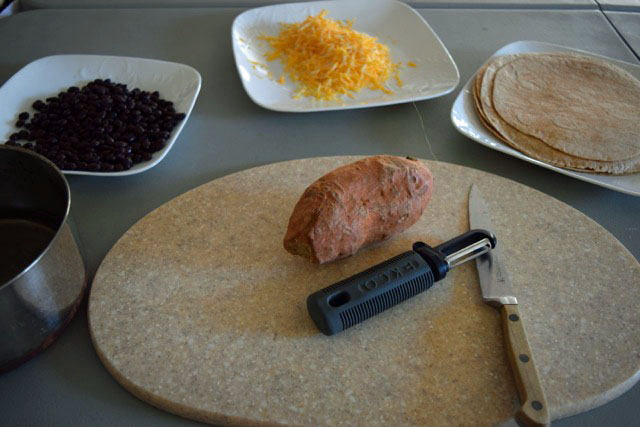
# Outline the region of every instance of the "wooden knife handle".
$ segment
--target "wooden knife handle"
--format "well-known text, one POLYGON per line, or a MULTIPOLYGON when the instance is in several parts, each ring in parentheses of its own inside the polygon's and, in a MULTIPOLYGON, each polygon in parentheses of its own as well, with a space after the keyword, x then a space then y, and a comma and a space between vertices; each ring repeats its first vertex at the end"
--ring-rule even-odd
POLYGON ((517 304, 507 304, 502 306, 501 312, 508 357, 513 371, 521 403, 521 407, 515 415, 516 422, 524 426, 546 426, 550 424, 550 418, 547 403, 525 332, 524 327, 517 304))

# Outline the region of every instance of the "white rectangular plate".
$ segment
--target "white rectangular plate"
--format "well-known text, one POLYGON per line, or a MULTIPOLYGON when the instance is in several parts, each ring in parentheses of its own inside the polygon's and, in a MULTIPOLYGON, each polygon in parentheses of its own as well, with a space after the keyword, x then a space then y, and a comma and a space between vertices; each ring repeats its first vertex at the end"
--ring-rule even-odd
MULTIPOLYGON (((530 157, 512 148, 495 137, 481 122, 476 113, 473 97, 472 88, 475 73, 460 92, 453 105, 451 113, 451 120, 456 129, 466 136, 486 146, 529 162, 578 179, 611 189, 640 197, 640 174, 622 175, 605 175, 586 173, 560 168, 530 157)), ((498 50, 491 58, 508 54, 536 52, 571 52, 603 59, 631 73, 636 78, 640 79, 640 66, 575 49, 547 43, 530 41, 519 41, 507 45, 498 50)))
POLYGON ((0 123, 0 143, 7 140, 12 133, 17 131, 15 123, 20 112, 26 111, 33 115, 34 111, 31 106, 36 100, 55 96, 60 92, 72 86, 80 87, 96 79, 110 79, 114 82, 126 84, 129 90, 136 88, 147 91, 158 91, 162 99, 172 101, 177 112, 185 113, 185 119, 176 125, 163 149, 154 153, 151 160, 133 165, 129 170, 117 172, 99 172, 62 170, 66 174, 109 176, 118 176, 129 175, 145 171, 161 161, 172 147, 188 119, 201 87, 201 75, 194 69, 186 65, 149 59, 112 56, 82 55, 57 55, 41 58, 28 64, 11 77, 0 89, 0 110, 3 114, 0 123))
POLYGON ((256 8, 243 13, 235 19, 232 28, 232 43, 236 64, 242 83, 250 98, 259 105, 270 110, 289 112, 309 112, 370 107, 401 103, 432 98, 446 94, 454 90, 459 81, 458 69, 445 47, 424 19, 415 10, 401 2, 389 0, 345 0, 341 1, 323 1, 285 4, 256 8), (280 30, 280 24, 300 22, 312 15, 316 15, 324 10, 328 11, 328 18, 339 20, 354 20, 353 29, 375 37, 390 48, 391 59, 394 63, 402 62, 400 77, 404 84, 401 88, 390 78, 389 88, 394 92, 386 95, 383 91, 364 89, 356 94, 353 99, 346 97, 340 101, 321 101, 311 97, 293 98, 296 85, 285 75, 286 84, 280 85, 276 80, 283 75, 283 68, 279 60, 267 61, 264 55, 269 51, 269 45, 259 36, 276 36, 280 30), (416 63, 417 67, 406 67, 408 60, 416 63))

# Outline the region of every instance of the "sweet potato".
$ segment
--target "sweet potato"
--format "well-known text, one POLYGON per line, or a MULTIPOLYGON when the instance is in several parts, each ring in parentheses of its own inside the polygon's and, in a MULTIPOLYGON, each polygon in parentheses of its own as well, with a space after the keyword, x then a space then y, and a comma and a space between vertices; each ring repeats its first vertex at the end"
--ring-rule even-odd
POLYGON ((291 216, 283 243, 286 250, 293 254, 302 256, 318 263, 325 263, 352 255, 365 245, 389 238, 413 225, 419 218, 427 205, 432 193, 433 183, 432 174, 423 163, 415 159, 382 155, 364 159, 338 168, 317 180, 306 189, 297 203, 291 216))

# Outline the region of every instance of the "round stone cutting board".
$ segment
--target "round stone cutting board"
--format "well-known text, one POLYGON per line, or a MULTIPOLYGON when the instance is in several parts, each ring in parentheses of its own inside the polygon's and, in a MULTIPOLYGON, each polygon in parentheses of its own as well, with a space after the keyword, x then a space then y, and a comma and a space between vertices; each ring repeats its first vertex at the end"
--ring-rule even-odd
POLYGON ((405 232, 340 261, 320 266, 284 251, 282 241, 292 209, 306 187, 326 172, 358 158, 333 157, 290 161, 243 171, 211 182, 186 193, 150 213, 130 229, 109 252, 96 275, 88 304, 90 328, 97 354, 116 379, 134 395, 158 407, 189 418, 218 424, 303 425, 494 425, 511 419, 517 407, 517 395, 504 347, 499 313, 482 302, 474 262, 458 267, 428 291, 333 337, 324 336, 317 330, 306 312, 305 298, 313 292, 404 251, 419 239, 433 246, 468 230, 467 198, 471 183, 477 183, 489 206, 498 240, 502 247, 553 419, 563 417, 603 404, 627 390, 638 380, 640 363, 640 264, 612 235, 580 212, 536 190, 480 171, 443 163, 426 161, 434 176, 434 194, 420 221, 405 232))

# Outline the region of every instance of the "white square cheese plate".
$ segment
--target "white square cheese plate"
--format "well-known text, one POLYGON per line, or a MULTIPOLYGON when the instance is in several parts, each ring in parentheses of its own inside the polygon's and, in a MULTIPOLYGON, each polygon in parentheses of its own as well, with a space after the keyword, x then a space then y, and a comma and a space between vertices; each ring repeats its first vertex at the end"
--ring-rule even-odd
POLYGON ((257 104, 268 109, 285 112, 308 112, 373 107, 422 100, 441 96, 454 90, 459 81, 459 72, 446 48, 424 19, 415 10, 403 3, 391 0, 339 0, 284 4, 257 8, 244 12, 235 19, 232 28, 232 44, 237 68, 243 85, 250 98, 257 104), (260 38, 264 36, 277 36, 283 23, 295 23, 304 21, 308 16, 315 16, 324 10, 328 11, 327 18, 341 21, 354 20, 353 29, 368 34, 389 47, 392 62, 401 64, 399 76, 403 83, 400 87, 393 78, 389 79, 389 89, 394 93, 388 94, 378 90, 363 89, 352 97, 345 97, 339 101, 324 101, 309 97, 292 98, 297 86, 285 75, 285 84, 276 82, 284 73, 280 60, 268 61, 264 56, 270 49, 268 43, 260 38), (411 60, 417 67, 409 67, 405 64, 411 60))
MULTIPOLYGON (((476 111, 472 92, 475 73, 461 90, 453 105, 451 113, 451 119, 455 128, 464 135, 481 144, 504 153, 574 178, 614 190, 640 197, 640 173, 625 175, 611 175, 588 173, 564 169, 533 158, 514 149, 494 136, 481 122, 476 111)), ((636 78, 640 79, 640 66, 579 50, 543 42, 527 41, 519 41, 507 45, 498 50, 490 59, 495 57, 509 54, 543 52, 567 52, 590 56, 605 60, 629 72, 636 78)))
POLYGON ((99 172, 68 170, 63 170, 64 174, 107 176, 120 176, 136 174, 149 169, 159 163, 167 154, 174 144, 189 117, 201 87, 201 75, 194 69, 186 65, 158 60, 128 57, 88 55, 58 55, 40 58, 26 65, 9 79, 0 89, 0 110, 2 114, 0 121, 0 138, 4 141, 8 140, 10 135, 18 130, 15 126, 18 114, 25 111, 33 115, 34 111, 31 106, 38 99, 42 100, 52 97, 72 86, 80 87, 96 79, 110 79, 116 83, 126 84, 129 90, 136 88, 151 92, 158 91, 162 99, 173 102, 176 112, 185 114, 185 118, 174 127, 163 149, 153 153, 151 160, 135 164, 129 170, 116 172, 99 172))

